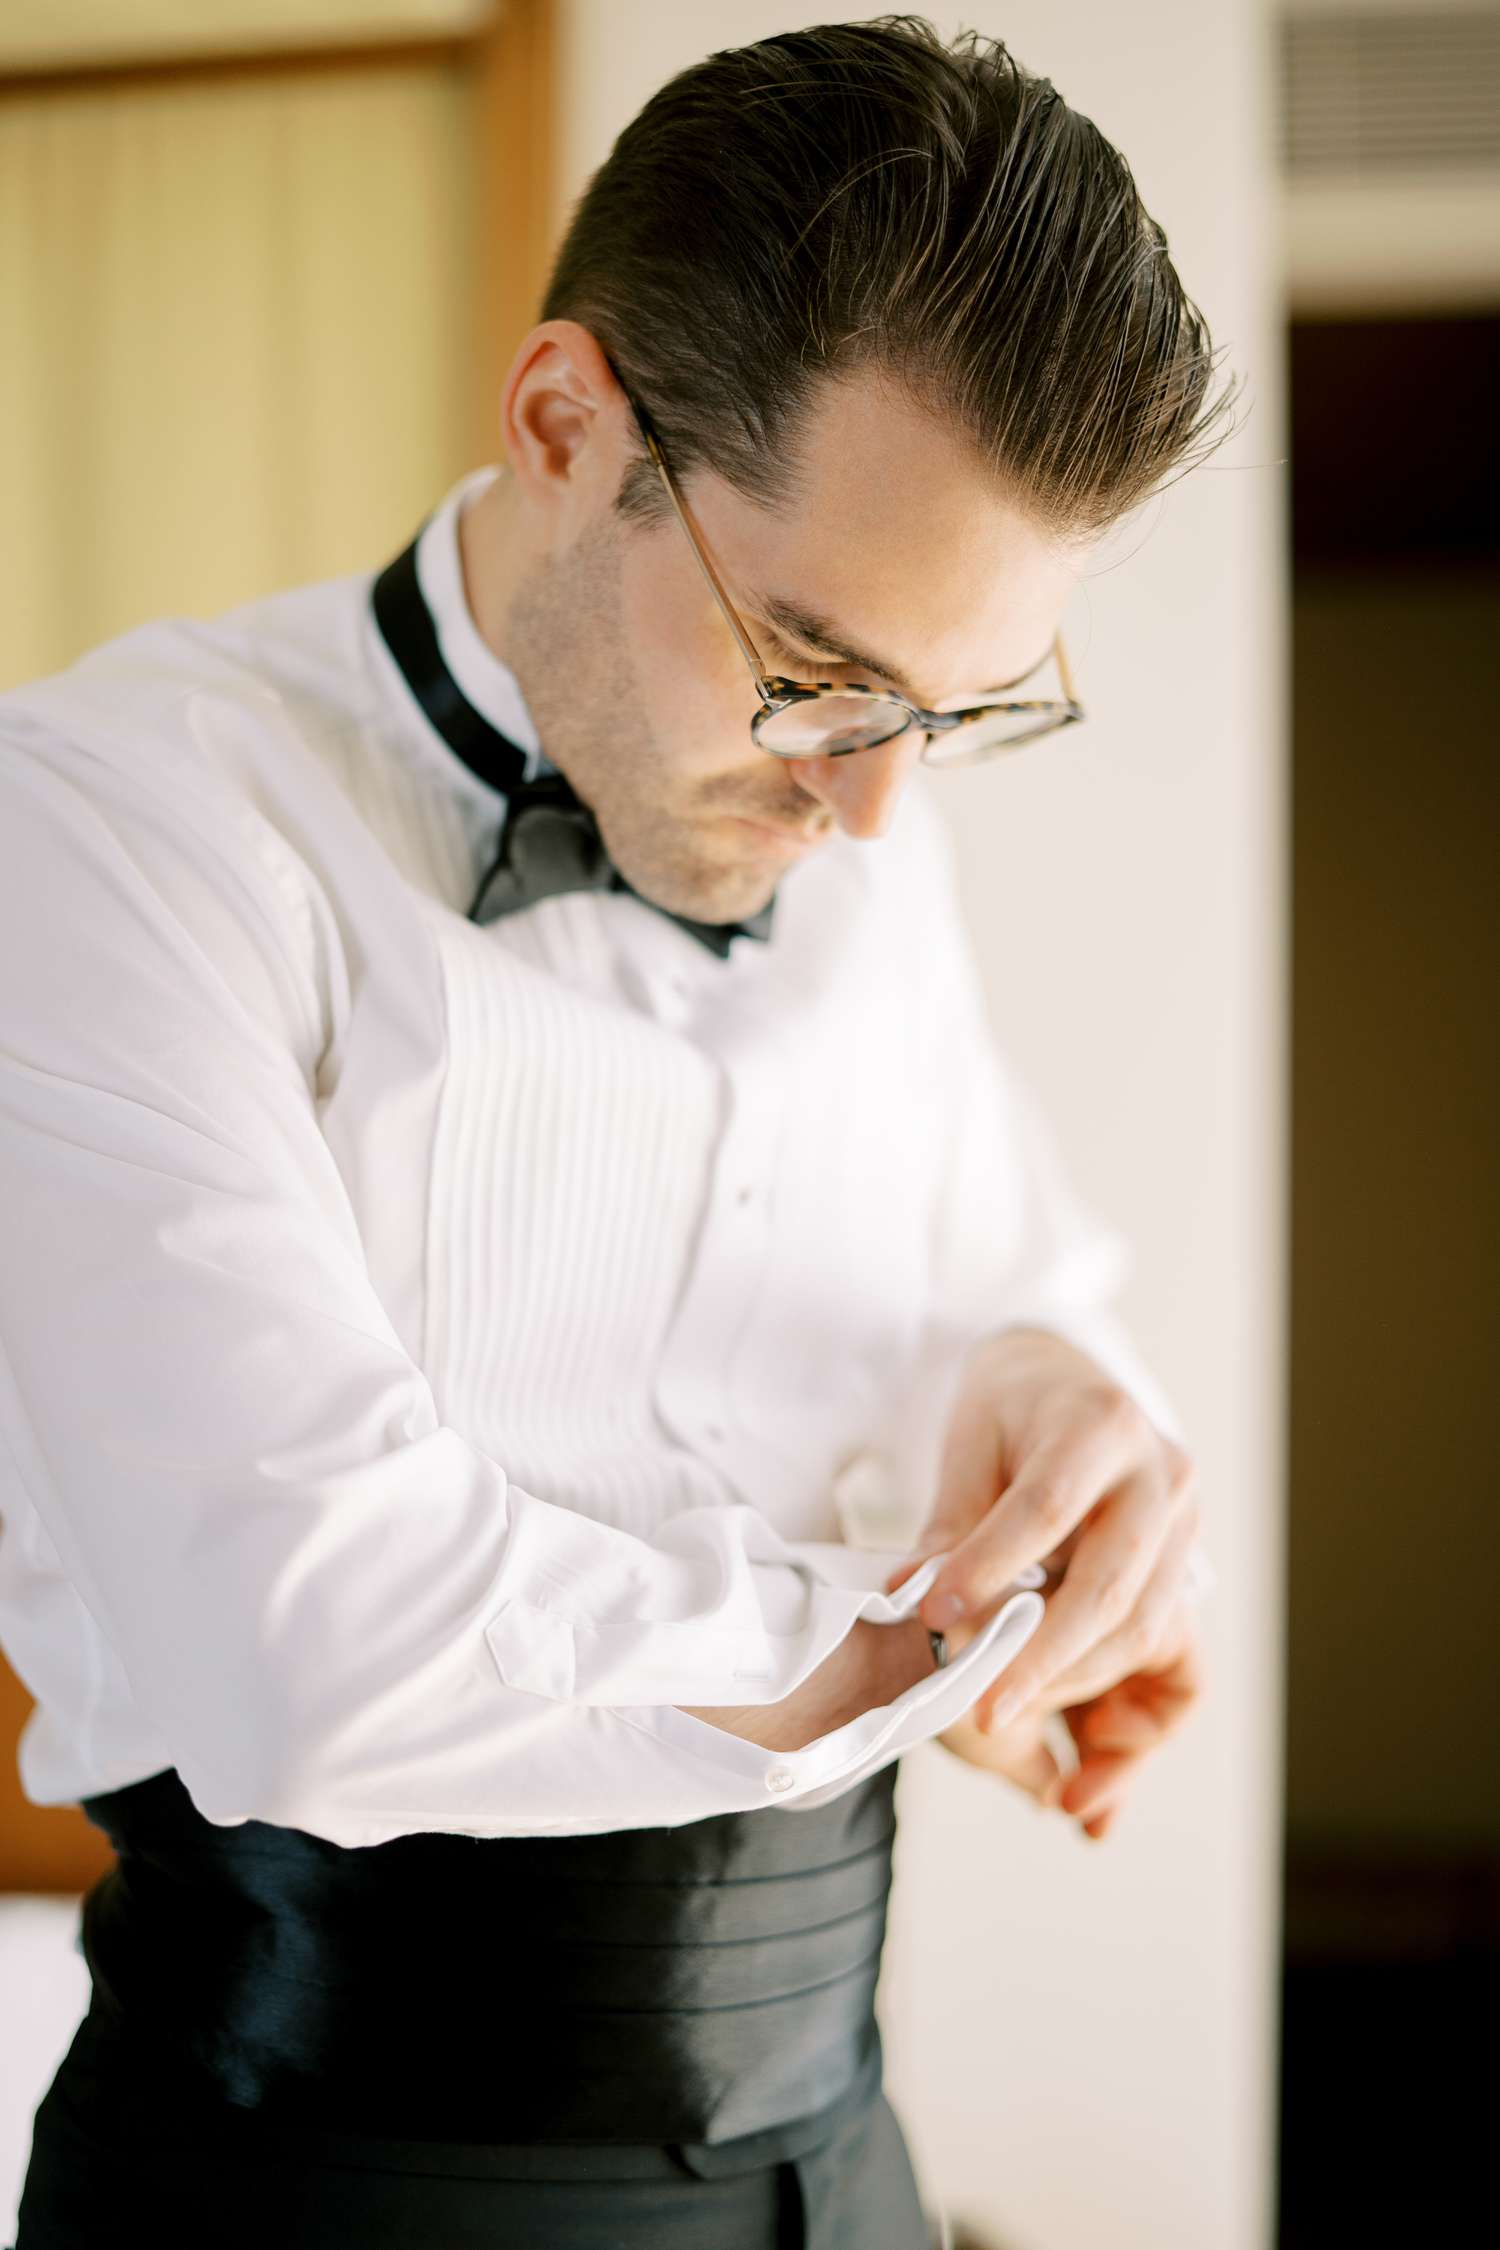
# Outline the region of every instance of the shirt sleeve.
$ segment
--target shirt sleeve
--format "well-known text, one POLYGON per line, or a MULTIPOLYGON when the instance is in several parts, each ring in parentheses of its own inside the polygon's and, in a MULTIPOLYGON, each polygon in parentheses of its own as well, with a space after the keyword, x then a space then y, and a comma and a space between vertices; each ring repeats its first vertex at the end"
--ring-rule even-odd
POLYGON ((261 1818, 353 1846, 432 1829, 480 1836, 660 1825, 835 1792, 957 1716, 1036 1626, 1041 1597, 1021 1587, 961 1662, 794 1754, 766 1753, 674 1707, 779 1701, 821 1663, 860 1616, 889 1622, 911 1611, 932 1574, 889 1597, 879 1589, 892 1559, 788 1542, 746 1505, 693 1508, 642 1539, 526 1492, 439 1413, 371 1283, 352 1206, 317 1117, 318 987, 307 966, 311 906, 290 881, 291 847, 245 798, 165 755, 146 773, 21 728, 0 747, 0 1409, 0 1472, 27 1494, 76 1588, 200 1810, 220 1825, 261 1818))
MULTIPOLYGON (((886 1491, 933 1497, 942 1437, 965 1362, 981 1338, 1014 1327, 1040 1327, 1064 1337, 1099 1363, 1171 1440, 1187 1444, 1181 1417, 1119 1316, 1115 1302, 1133 1257, 1125 1236, 1094 1213, 1071 1185, 1040 1101, 1002 1053, 994 1036, 974 952, 960 909, 954 853, 940 814, 923 794, 912 805, 925 837, 922 906, 928 1070, 941 1110, 942 1159, 938 1167, 929 1296, 912 1378, 890 1404, 883 1446, 886 1491)), ((1217 1584, 1216 1574, 1200 1539, 1189 1556, 1186 1592, 1197 1599, 1217 1584)), ((908 1501, 899 1528, 908 1541, 921 1526, 908 1501)))

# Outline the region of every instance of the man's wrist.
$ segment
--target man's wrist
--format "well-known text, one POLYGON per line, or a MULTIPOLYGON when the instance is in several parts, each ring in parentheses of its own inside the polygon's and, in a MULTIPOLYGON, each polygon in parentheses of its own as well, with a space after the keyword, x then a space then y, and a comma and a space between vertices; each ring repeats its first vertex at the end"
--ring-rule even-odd
POLYGON ((873 1627, 879 1638, 876 1646, 886 1665, 880 1689, 872 1698, 870 1707, 889 1702, 935 1672, 940 1667, 933 1645, 935 1637, 917 1615, 896 1624, 873 1627))
POLYGON ((780 1704, 752 1706, 678 1707, 686 1713, 771 1750, 797 1750, 876 1708, 886 1706, 934 1672, 933 1636, 917 1616, 890 1625, 859 1620, 816 1674, 780 1704))

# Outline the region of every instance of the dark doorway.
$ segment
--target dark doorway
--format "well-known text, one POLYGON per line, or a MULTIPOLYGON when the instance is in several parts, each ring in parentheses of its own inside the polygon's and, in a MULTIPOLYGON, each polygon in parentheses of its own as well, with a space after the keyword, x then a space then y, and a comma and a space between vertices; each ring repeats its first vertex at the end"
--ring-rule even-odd
POLYGON ((1500 1203, 1495 1184, 1500 1076, 1500 316, 1296 322, 1290 332, 1293 578, 1293 767, 1292 1217, 1288 1712, 1281 2130, 1280 2250, 1439 2238, 1459 2199, 1490 2207, 1478 2126, 1500 1956, 1500 1319, 1500 1203))

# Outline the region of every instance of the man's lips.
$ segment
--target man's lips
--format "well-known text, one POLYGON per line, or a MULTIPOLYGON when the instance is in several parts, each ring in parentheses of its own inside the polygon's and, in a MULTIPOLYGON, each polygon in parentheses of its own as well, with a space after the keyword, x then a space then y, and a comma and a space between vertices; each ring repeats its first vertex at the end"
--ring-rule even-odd
POLYGON ((827 833, 826 829, 810 830, 790 827, 780 824, 755 820, 745 816, 734 816, 742 824, 761 837, 775 842, 779 849, 795 856, 799 856, 813 849, 827 833))

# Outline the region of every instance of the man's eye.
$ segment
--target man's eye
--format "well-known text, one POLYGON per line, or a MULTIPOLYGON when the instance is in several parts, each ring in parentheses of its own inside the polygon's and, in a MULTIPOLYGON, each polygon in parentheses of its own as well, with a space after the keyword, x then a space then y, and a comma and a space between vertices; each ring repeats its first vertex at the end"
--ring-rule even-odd
POLYGON ((842 674, 853 675, 858 668, 829 659, 809 657, 792 652, 773 635, 767 634, 764 638, 765 652, 775 659, 778 669, 787 677, 809 682, 835 678, 842 674))

